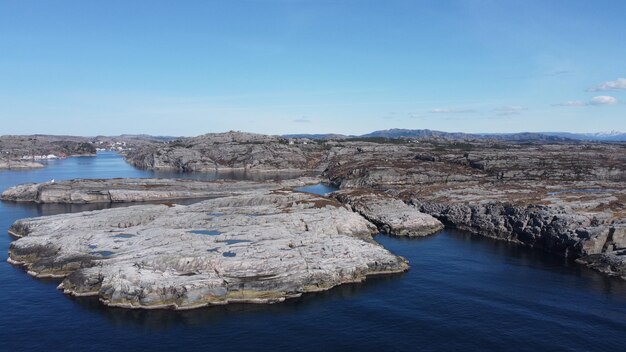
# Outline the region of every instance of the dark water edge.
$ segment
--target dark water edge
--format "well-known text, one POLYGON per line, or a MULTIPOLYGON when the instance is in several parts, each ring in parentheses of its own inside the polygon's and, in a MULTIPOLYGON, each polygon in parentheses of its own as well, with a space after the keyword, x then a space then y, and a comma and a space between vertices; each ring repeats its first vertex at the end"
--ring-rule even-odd
MULTIPOLYGON (((375 239, 392 252, 408 258, 412 269, 403 274, 369 278, 366 283, 343 285, 326 292, 310 294, 276 305, 230 305, 186 311, 158 310, 130 310, 103 307, 95 298, 72 298, 55 289, 59 280, 38 280, 27 275, 24 270, 5 262, 10 238, 5 232, 15 219, 63 212, 100 209, 111 205, 35 205, 0 202, 1 255, 0 270, 0 351, 102 351, 231 350, 236 351, 269 350, 405 350, 446 351, 450 350, 513 351, 594 351, 623 350, 623 339, 626 335, 626 282, 607 277, 568 260, 532 249, 461 232, 445 230, 427 238, 407 239, 378 235, 375 239)), ((0 189, 19 183, 81 177, 151 177, 149 172, 132 168, 115 155, 104 154, 94 158, 76 158, 59 161, 45 169, 18 172, 0 171, 0 189)))

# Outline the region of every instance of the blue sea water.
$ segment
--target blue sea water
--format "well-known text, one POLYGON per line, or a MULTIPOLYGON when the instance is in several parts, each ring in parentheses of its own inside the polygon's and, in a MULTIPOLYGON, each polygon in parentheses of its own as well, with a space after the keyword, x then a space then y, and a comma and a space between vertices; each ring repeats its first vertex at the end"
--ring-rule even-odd
MULTIPOLYGON (((156 310, 130 310, 105 308, 92 298, 70 298, 55 288, 59 281, 33 279, 21 269, 5 262, 11 238, 5 231, 18 218, 99 208, 103 205, 74 206, 21 204, 1 202, 0 210, 0 351, 230 351, 285 350, 324 351, 363 350, 451 351, 466 350, 493 351, 625 351, 626 325, 626 282, 608 278, 567 260, 531 249, 448 230, 422 239, 402 239, 379 235, 375 239, 391 251, 408 259, 412 269, 404 274, 371 278, 363 284, 345 285, 326 292, 307 295, 276 305, 233 305, 186 311, 156 310)), ((53 161, 44 169, 25 171, 0 171, 0 189, 20 183, 77 178, 137 177, 181 177, 210 178, 215 176, 199 174, 184 175, 136 170, 113 153, 101 153, 96 157, 84 157, 53 161)))

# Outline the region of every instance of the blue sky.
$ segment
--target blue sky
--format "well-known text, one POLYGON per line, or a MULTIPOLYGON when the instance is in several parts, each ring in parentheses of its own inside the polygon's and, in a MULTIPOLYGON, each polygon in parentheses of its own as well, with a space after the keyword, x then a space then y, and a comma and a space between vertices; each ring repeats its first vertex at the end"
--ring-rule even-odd
POLYGON ((448 131, 479 132, 558 131, 585 132, 626 129, 626 1, 529 0, 419 1, 299 1, 295 0, 217 1, 52 1, 0 0, 0 134, 24 134, 39 133, 84 135, 134 133, 165 135, 190 135, 235 130, 275 134, 292 133, 334 133, 359 134, 386 128, 427 128, 448 131))

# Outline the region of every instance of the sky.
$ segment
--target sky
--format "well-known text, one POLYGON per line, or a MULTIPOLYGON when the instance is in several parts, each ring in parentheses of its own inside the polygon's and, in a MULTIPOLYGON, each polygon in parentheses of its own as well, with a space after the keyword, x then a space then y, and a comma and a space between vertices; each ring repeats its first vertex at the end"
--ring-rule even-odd
POLYGON ((332 0, 166 1, 152 0, 62 1, 0 0, 0 134, 118 135, 122 133, 185 136, 233 130, 272 134, 303 133, 361 134, 387 128, 428 129, 477 133, 544 131, 592 132, 626 129, 626 0, 530 0, 404 1, 332 0))

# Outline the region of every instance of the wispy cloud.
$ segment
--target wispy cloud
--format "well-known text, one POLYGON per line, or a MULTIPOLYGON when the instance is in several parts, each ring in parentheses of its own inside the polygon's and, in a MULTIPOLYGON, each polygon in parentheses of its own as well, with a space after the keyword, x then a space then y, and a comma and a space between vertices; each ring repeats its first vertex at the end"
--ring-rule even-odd
POLYGON ((526 107, 518 106, 512 105, 514 106, 504 106, 494 109, 496 112, 498 116, 504 116, 517 115, 526 110, 528 109, 526 107))
POLYGON ((609 96, 595 96, 597 97, 593 97, 590 101, 589 104, 594 105, 614 105, 618 103, 618 101, 615 97, 609 96))
POLYGON ((545 77, 553 77, 560 76, 572 73, 574 71, 570 70, 557 70, 549 72, 548 72, 542 75, 545 77))
POLYGON ((552 106, 565 107, 580 107, 591 106, 614 105, 620 103, 615 97, 609 96, 596 96, 591 99, 587 102, 581 101, 567 101, 555 104, 552 104, 552 106))
POLYGON ((468 109, 448 108, 434 108, 429 111, 430 113, 443 114, 448 114, 469 113, 474 113, 477 111, 473 109, 468 109))
POLYGON ((511 79, 519 79, 538 78, 553 77, 557 77, 570 74, 574 72, 573 70, 568 70, 562 69, 560 70, 554 70, 545 72, 541 72, 528 75, 519 75, 507 76, 504 78, 511 79))
POLYGON ((586 106, 589 104, 587 102, 581 101, 566 101, 560 103, 552 104, 552 106, 569 107, 581 107, 586 106))
POLYGON ((620 90, 626 90, 626 78, 618 78, 618 79, 611 81, 604 82, 588 89, 588 91, 599 91, 620 90))

